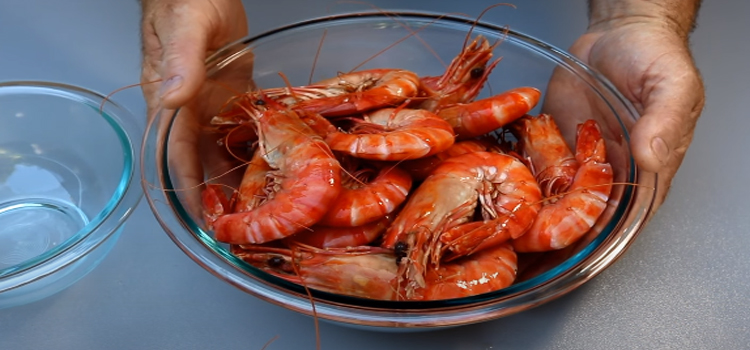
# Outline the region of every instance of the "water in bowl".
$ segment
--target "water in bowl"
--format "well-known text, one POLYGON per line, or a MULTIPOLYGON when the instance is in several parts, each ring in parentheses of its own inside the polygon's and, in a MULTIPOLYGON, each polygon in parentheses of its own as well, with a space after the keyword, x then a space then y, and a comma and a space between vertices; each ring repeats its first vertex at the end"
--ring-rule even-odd
POLYGON ((84 187, 78 173, 81 169, 73 169, 47 157, 26 153, 18 148, 22 147, 5 146, 0 148, 0 199, 0 239, 0 270, 8 269, 42 256, 46 252, 51 251, 76 235, 90 220, 81 208, 83 200, 84 187))

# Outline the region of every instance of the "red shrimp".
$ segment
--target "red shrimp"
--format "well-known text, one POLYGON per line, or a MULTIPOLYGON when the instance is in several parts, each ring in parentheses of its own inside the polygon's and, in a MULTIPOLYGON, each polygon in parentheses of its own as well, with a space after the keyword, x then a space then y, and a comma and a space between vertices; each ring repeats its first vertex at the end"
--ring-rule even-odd
POLYGON ((458 139, 464 139, 471 138, 489 133, 510 123, 523 116, 536 106, 541 96, 541 92, 537 89, 532 87, 519 87, 488 98, 469 103, 451 105, 438 109, 437 114, 451 125, 458 139))
POLYGON ((394 256, 391 250, 375 247, 359 247, 343 249, 319 249, 307 246, 297 245, 289 249, 281 249, 265 247, 246 247, 234 249, 232 253, 247 262, 267 272, 292 282, 317 290, 338 294, 378 300, 395 300, 402 299, 398 296, 397 279, 397 267, 394 263, 394 256))
POLYGON ((385 231, 391 221, 387 216, 374 222, 354 227, 331 227, 318 224, 314 226, 308 231, 303 231, 296 234, 285 239, 289 242, 299 243, 322 249, 331 248, 341 248, 363 246, 371 243, 380 237, 385 231))
POLYGON ((380 219, 391 213, 404 202, 412 186, 412 180, 409 174, 397 167, 384 167, 377 171, 376 177, 370 182, 365 178, 351 179, 345 174, 342 181, 343 187, 339 196, 322 219, 318 223, 322 225, 340 227, 349 227, 360 226, 380 219))
MULTIPOLYGON (((510 174, 515 177, 512 183, 499 185, 493 190, 485 190, 484 196, 479 198, 483 203, 482 210, 483 220, 458 225, 449 229, 439 235, 439 240, 432 252, 432 262, 437 265, 441 260, 450 261, 463 256, 467 256, 510 239, 514 239, 522 236, 534 221, 541 206, 542 195, 538 184, 523 163, 511 156, 506 156, 518 170, 510 174)), ((453 157, 445 162, 455 161, 453 157)), ((471 158, 467 156, 457 160, 471 158)))
POLYGON ((311 87, 305 87, 306 90, 316 89, 329 90, 335 90, 330 96, 326 96, 302 100, 290 105, 294 110, 312 112, 328 117, 350 115, 380 108, 398 106, 407 100, 416 96, 419 91, 419 79, 415 73, 400 69, 371 69, 344 74, 319 82, 311 87))
POLYGON ((291 249, 264 247, 233 247, 233 254, 254 266, 288 281, 306 286, 312 289, 338 294, 380 300, 443 300, 473 296, 498 290, 510 286, 515 280, 517 269, 517 256, 508 242, 478 253, 472 257, 441 265, 439 268, 428 270, 426 277, 426 286, 417 290, 409 299, 398 289, 398 276, 393 251, 375 247, 363 247, 320 249, 302 245, 294 245, 291 249))
POLYGON ((518 148, 524 158, 529 159, 532 165, 532 170, 546 197, 554 196, 568 189, 579 167, 579 163, 563 137, 557 125, 550 114, 542 114, 537 117, 526 115, 510 125, 509 130, 518 138, 518 148))
POLYGON ((487 139, 472 139, 470 140, 465 140, 455 143, 450 147, 444 151, 429 157, 424 157, 417 159, 404 161, 399 164, 399 167, 405 170, 416 180, 423 180, 440 164, 446 159, 467 153, 485 151, 491 151, 499 153, 503 153, 498 145, 487 139))
POLYGON ((444 106, 459 103, 466 103, 476 98, 494 67, 498 64, 499 59, 487 65, 493 56, 493 51, 497 44, 491 45, 487 39, 479 35, 455 57, 442 76, 421 77, 421 86, 422 90, 420 94, 421 100, 418 107, 431 111, 435 111, 444 106))
MULTIPOLYGON (((384 217, 392 212, 405 200, 412 186, 412 180, 410 175, 402 169, 395 167, 371 167, 362 168, 363 163, 355 158, 344 155, 339 155, 340 162, 344 171, 342 175, 342 190, 339 196, 329 209, 325 216, 319 221, 320 225, 339 227, 346 226, 350 227, 363 225, 384 217), (371 174, 377 170, 375 177, 371 179, 371 174)), ((302 120, 318 134, 330 141, 327 135, 338 132, 330 121, 316 114, 303 113, 302 120)))
POLYGON ((513 241, 514 248, 519 252, 533 252, 554 250, 566 247, 580 239, 596 222, 599 217, 606 208, 613 183, 613 169, 606 159, 605 142, 601 135, 600 129, 593 119, 578 125, 576 149, 576 158, 580 166, 568 191, 553 203, 544 205, 530 229, 522 236, 513 241))
POLYGON ((473 152, 445 160, 414 192, 385 234, 383 247, 394 249, 400 260, 400 276, 404 280, 407 296, 411 296, 419 288, 426 287, 424 278, 430 257, 438 256, 442 246, 439 239, 443 233, 454 227, 468 222, 474 214, 477 202, 481 202, 483 214, 488 221, 505 223, 497 226, 500 232, 487 232, 483 235, 448 239, 447 249, 474 252, 476 247, 486 248, 493 244, 501 244, 495 237, 501 237, 506 233, 512 237, 518 237, 530 226, 538 210, 541 191, 529 170, 516 158, 506 155, 488 152, 473 152), (451 243, 460 238, 467 243, 459 245, 451 243))
POLYGON ((459 298, 473 296, 503 289, 513 284, 516 278, 518 261, 517 256, 510 244, 506 242, 479 252, 473 256, 464 258, 450 263, 442 264, 436 269, 428 269, 426 277, 426 287, 418 292, 413 299, 424 300, 439 300, 459 298))
POLYGON ((384 108, 369 114, 361 121, 354 121, 358 124, 349 132, 334 131, 327 134, 325 139, 331 149, 359 158, 374 160, 381 160, 396 161, 419 158, 432 155, 443 151, 450 147, 454 142, 453 130, 449 124, 432 113, 424 110, 392 108, 384 108))
MULTIPOLYGON (((267 200, 258 207, 246 212, 226 214, 218 218, 214 223, 215 240, 232 244, 255 244, 283 238, 310 227, 319 221, 325 214, 341 192, 340 165, 327 145, 295 112, 281 109, 281 106, 272 106, 261 113, 256 114, 249 110, 256 107, 248 105, 249 113, 258 127, 259 145, 264 159, 270 167, 274 169, 271 173, 278 182, 273 197, 267 200)), ((263 98, 263 103, 255 102, 259 105, 269 106, 273 101, 263 98)))

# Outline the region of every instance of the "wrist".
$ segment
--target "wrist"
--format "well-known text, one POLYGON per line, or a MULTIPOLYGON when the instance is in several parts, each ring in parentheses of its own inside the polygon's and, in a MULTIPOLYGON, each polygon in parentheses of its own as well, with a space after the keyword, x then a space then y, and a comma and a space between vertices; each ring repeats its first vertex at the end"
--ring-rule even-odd
POLYGON ((702 0, 658 0, 654 1, 640 0, 589 0, 589 25, 588 30, 591 32, 604 31, 625 25, 641 23, 658 26, 670 31, 686 40, 694 28, 697 14, 702 0))

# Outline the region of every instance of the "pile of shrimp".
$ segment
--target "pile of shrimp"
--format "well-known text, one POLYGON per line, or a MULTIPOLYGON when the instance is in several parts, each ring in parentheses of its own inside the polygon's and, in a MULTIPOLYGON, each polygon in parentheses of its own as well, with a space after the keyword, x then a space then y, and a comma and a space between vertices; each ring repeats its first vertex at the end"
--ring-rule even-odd
POLYGON ((217 241, 229 244, 232 253, 255 267, 311 289, 364 298, 384 300, 442 300, 482 294, 513 285, 518 273, 518 253, 551 251, 568 247, 590 230, 605 209, 613 182, 613 171, 606 159, 605 144, 596 121, 590 120, 579 125, 574 151, 567 145, 551 114, 530 115, 542 95, 535 87, 520 87, 483 99, 476 100, 489 75, 500 59, 493 60, 493 45, 479 35, 452 61, 442 76, 420 76, 408 70, 388 68, 353 71, 305 86, 290 86, 254 91, 234 97, 212 120, 213 125, 225 131, 252 124, 252 158, 246 164, 240 186, 229 193, 224 186, 208 183, 202 193, 205 224, 217 241))

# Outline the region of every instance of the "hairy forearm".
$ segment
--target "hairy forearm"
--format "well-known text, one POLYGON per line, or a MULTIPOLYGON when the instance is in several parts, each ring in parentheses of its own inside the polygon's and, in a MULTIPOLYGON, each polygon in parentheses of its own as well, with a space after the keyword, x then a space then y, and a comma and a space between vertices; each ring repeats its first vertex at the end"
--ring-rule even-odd
POLYGON ((590 29, 594 30, 606 28, 614 24, 623 24, 644 21, 653 21, 661 24, 673 30, 679 35, 687 38, 694 28, 697 15, 701 4, 701 0, 589 0, 589 7, 590 29))

